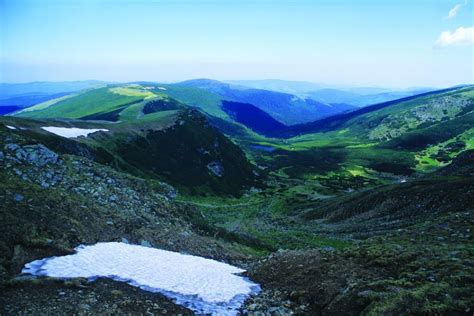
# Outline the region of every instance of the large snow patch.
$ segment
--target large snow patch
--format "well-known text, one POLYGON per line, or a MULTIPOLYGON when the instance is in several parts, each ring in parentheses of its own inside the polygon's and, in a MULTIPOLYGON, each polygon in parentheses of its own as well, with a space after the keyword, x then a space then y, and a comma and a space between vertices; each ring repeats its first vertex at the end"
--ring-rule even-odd
POLYGON ((82 245, 76 248, 76 254, 58 257, 52 257, 34 261, 25 265, 22 272, 35 275, 62 278, 84 277, 93 280, 99 277, 105 277, 124 282, 148 291, 161 293, 168 297, 175 299, 177 304, 183 305, 198 313, 227 314, 235 314, 248 295, 260 290, 259 286, 246 278, 236 275, 245 271, 237 267, 210 259, 147 247, 116 242, 108 242, 87 246, 82 245))

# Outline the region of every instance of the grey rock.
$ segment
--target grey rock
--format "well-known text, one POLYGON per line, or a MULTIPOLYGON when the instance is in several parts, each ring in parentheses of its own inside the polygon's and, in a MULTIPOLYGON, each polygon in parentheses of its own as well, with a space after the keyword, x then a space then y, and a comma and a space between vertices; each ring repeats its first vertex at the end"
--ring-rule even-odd
POLYGON ((253 304, 249 305, 247 309, 250 311, 255 311, 258 307, 258 305, 256 304, 253 304))
POLYGON ((20 145, 11 143, 6 145, 5 144, 5 149, 10 152, 17 159, 13 159, 18 163, 25 163, 37 166, 43 166, 50 163, 54 164, 59 162, 59 157, 57 154, 41 144, 35 145, 29 145, 21 147, 20 145))
POLYGON ((321 248, 322 250, 327 252, 331 252, 335 251, 335 248, 331 246, 325 246, 321 248))
POLYGON ((8 151, 14 151, 21 148, 18 144, 10 143, 11 144, 7 144, 3 147, 8 151))
POLYGON ((298 300, 300 298, 305 296, 306 294, 307 296, 307 292, 302 290, 298 290, 297 292, 296 290, 291 292, 290 291, 289 297, 293 300, 298 300))
POLYGON ((177 196, 177 190, 173 189, 174 190, 171 190, 167 196, 171 199, 175 199, 177 196))
POLYGON ((366 290, 362 291, 356 294, 360 297, 367 297, 372 296, 375 292, 372 290, 366 290))
POLYGON ((141 240, 140 245, 146 247, 152 247, 151 243, 149 241, 145 240, 141 240))
POLYGON ((300 305, 299 308, 301 311, 307 311, 308 310, 308 306, 306 305, 300 305))
POLYGON ((15 156, 18 160, 22 162, 25 161, 28 155, 26 151, 24 149, 20 148, 15 151, 15 156))
POLYGON ((40 277, 33 275, 18 275, 12 279, 12 281, 17 282, 28 281, 32 281, 37 279, 40 277))
POLYGON ((207 166, 208 170, 218 177, 222 177, 224 172, 224 169, 222 165, 219 161, 211 161, 207 166))
POLYGON ((43 145, 39 144, 40 145, 32 145, 24 146, 24 148, 28 153, 28 162, 35 165, 39 166, 43 166, 47 164, 56 164, 59 160, 59 155, 49 149, 43 145))
POLYGON ((285 314, 285 310, 279 307, 271 307, 268 309, 268 313, 273 314, 279 315, 283 315, 285 314))

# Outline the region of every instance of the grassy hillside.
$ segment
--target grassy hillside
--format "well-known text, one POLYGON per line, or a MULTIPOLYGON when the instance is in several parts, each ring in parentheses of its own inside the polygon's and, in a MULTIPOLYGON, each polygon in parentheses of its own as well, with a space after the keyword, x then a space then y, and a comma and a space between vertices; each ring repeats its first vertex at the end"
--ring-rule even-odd
POLYGON ((117 122, 105 122, 78 120, 69 120, 53 121, 46 119, 34 120, 11 117, 0 118, 0 122, 14 128, 11 132, 24 135, 37 140, 55 150, 66 153, 84 156, 115 167, 120 170, 146 178, 154 178, 164 180, 175 185, 184 191, 188 191, 194 194, 213 194, 240 195, 244 189, 259 185, 258 176, 254 166, 250 164, 242 150, 208 123, 207 119, 197 111, 184 108, 182 104, 164 97, 140 103, 146 110, 132 120, 117 122), (43 130, 41 126, 61 126, 87 128, 106 128, 108 132, 101 132, 75 139, 68 139, 54 135, 43 130))
POLYGON ((264 135, 268 133, 272 134, 272 131, 284 128, 286 126, 274 119, 267 113, 252 105, 251 104, 227 101, 222 101, 222 107, 225 112, 237 122, 242 124, 246 126, 257 133, 264 135))
POLYGON ((419 105, 425 101, 431 96, 434 98, 448 92, 458 92, 462 89, 469 90, 473 88, 468 86, 467 88, 456 88, 434 91, 415 96, 412 96, 392 101, 376 104, 353 111, 336 115, 309 123, 305 124, 301 124, 289 127, 286 130, 276 131, 274 136, 283 137, 293 137, 297 135, 335 130, 343 128, 345 126, 349 125, 352 120, 357 118, 362 119, 367 117, 363 115, 374 113, 384 113, 377 111, 387 108, 393 108, 393 111, 403 110, 403 106, 408 102, 413 101, 412 105, 419 105))
POLYGON ((207 194, 212 192, 220 194, 238 194, 243 188, 258 184, 254 168, 248 162, 243 152, 234 144, 210 125, 202 114, 191 110, 180 111, 182 112, 170 111, 159 112, 146 115, 139 120, 125 125, 129 127, 138 129, 131 132, 123 129, 119 126, 113 136, 105 135, 95 141, 119 158, 115 161, 122 169, 148 177, 152 176, 161 178, 172 184, 197 194, 207 194), (174 123, 165 128, 157 128, 157 121, 166 119, 165 113, 174 117, 174 123))
POLYGON ((291 125, 313 121, 320 118, 349 110, 351 106, 342 104, 338 105, 331 105, 318 102, 314 100, 301 98, 291 94, 265 90, 244 88, 239 86, 234 86, 218 81, 206 79, 198 79, 181 82, 177 85, 188 87, 197 88, 217 95, 223 100, 251 104, 265 112, 281 123, 287 125, 291 125))
POLYGON ((77 95, 78 94, 69 94, 56 98, 43 102, 36 104, 30 107, 28 107, 22 110, 15 113, 15 115, 19 116, 24 113, 32 111, 36 111, 45 109, 61 101, 66 100, 77 95))
POLYGON ((223 119, 229 119, 229 117, 221 108, 221 103, 222 99, 217 95, 202 89, 177 85, 166 85, 166 91, 162 91, 171 97, 181 102, 190 106, 195 107, 212 116, 223 119))
POLYGON ((20 117, 43 118, 65 118, 74 119, 85 118, 90 119, 98 115, 102 115, 114 112, 120 113, 120 118, 124 120, 129 120, 136 119, 147 102, 153 99, 159 99, 176 100, 191 107, 195 107, 207 114, 216 117, 226 119, 230 119, 228 115, 221 109, 221 98, 214 94, 201 89, 186 87, 175 85, 167 85, 152 83, 144 83, 140 84, 129 84, 115 85, 102 88, 89 90, 53 99, 30 107, 16 113, 15 115, 20 117), (50 108, 53 104, 55 108, 50 108))
POLYGON ((88 91, 53 103, 46 106, 40 104, 39 108, 34 108, 30 111, 18 113, 17 116, 21 117, 38 118, 61 118, 76 119, 122 109, 128 105, 139 102, 151 96, 150 92, 139 89, 125 88, 112 88, 106 87, 88 91))

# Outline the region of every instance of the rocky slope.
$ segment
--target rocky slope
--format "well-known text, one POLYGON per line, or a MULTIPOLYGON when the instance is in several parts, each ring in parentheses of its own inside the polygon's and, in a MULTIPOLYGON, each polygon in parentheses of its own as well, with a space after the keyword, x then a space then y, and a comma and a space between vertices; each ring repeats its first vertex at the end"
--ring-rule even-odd
POLYGON ((89 283, 82 280, 64 281, 18 277, 23 265, 30 261, 48 256, 62 255, 74 252, 73 248, 80 244, 91 244, 100 241, 122 241, 203 256, 242 265, 248 260, 246 253, 251 253, 251 248, 237 242, 238 237, 228 233, 222 236, 218 230, 195 219, 201 216, 190 207, 175 203, 176 190, 167 184, 154 180, 145 180, 122 173, 83 157, 57 153, 19 133, 0 133, 0 198, 1 202, 0 221, 0 284, 2 295, 0 302, 0 314, 12 314, 23 312, 38 314, 68 311, 74 305, 74 311, 99 313, 104 311, 122 313, 134 312, 149 313, 189 313, 186 309, 175 305, 160 295, 148 294, 130 286, 109 281, 89 283))
POLYGON ((3 133, 15 135, 43 144, 55 151, 85 157, 99 163, 111 166, 120 171, 126 172, 142 178, 152 178, 168 182, 182 190, 197 194, 239 195, 253 186, 261 185, 258 169, 250 163, 245 154, 240 148, 209 123, 208 119, 198 111, 189 109, 153 112, 136 121, 115 123, 95 121, 90 123, 79 120, 35 120, 12 117, 1 117, 0 129, 3 133), (70 139, 45 132, 44 126, 104 129, 108 131, 79 138, 70 139), (7 125, 16 128, 8 130, 7 125))
POLYGON ((202 114, 194 110, 186 110, 179 113, 174 124, 166 128, 158 129, 150 128, 132 132, 124 132, 118 131, 112 135, 105 135, 97 140, 98 145, 108 150, 115 158, 116 164, 122 169, 140 176, 150 177, 151 176, 158 177, 172 184, 189 190, 194 194, 204 194, 212 192, 217 194, 238 195, 247 188, 259 185, 259 176, 255 167, 250 163, 242 150, 210 124, 202 114))

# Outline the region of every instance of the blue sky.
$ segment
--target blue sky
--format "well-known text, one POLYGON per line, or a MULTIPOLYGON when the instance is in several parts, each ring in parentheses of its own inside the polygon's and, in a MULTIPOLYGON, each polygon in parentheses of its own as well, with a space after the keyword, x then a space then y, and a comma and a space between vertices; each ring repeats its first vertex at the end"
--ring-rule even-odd
POLYGON ((122 81, 142 80, 171 81, 204 77, 219 79, 269 79, 304 80, 322 83, 364 86, 407 87, 418 86, 446 86, 473 82, 473 0, 410 0, 334 0, 242 1, 220 0, 210 1, 148 0, 0 0, 0 81, 8 82, 80 80, 91 79, 122 81))

